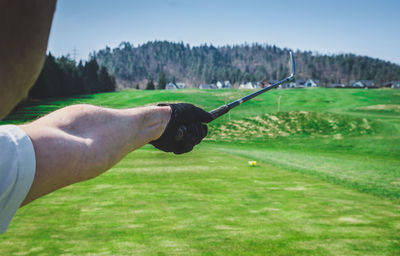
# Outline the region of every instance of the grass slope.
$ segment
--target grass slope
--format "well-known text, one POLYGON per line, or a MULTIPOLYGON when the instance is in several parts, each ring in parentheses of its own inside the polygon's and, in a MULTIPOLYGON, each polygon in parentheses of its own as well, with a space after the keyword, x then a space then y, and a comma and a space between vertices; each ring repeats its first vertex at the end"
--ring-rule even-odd
MULTIPOLYGON (((41 199, 19 210, 8 232, 0 238, 0 255, 138 255, 245 255, 400 255, 400 114, 400 92, 393 90, 308 89, 304 90, 274 90, 249 102, 210 124, 210 136, 194 152, 181 156, 162 153, 148 146, 131 154, 109 172, 96 179, 65 188, 41 199), (259 166, 252 168, 247 165, 248 160, 258 160, 259 166)), ((19 123, 33 119, 69 104, 84 103, 120 108, 167 102, 191 102, 208 110, 250 93, 237 90, 212 91, 184 90, 175 92, 165 91, 129 91, 84 96, 80 98, 43 101, 15 112, 1 123, 19 123)))

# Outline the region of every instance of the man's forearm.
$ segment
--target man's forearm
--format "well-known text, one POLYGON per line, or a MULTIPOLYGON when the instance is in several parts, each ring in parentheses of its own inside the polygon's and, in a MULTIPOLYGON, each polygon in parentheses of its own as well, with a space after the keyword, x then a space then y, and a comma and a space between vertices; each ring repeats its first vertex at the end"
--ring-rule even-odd
POLYGON ((33 184, 23 204, 26 204, 41 196, 68 185, 97 176, 110 168, 130 152, 161 136, 169 120, 171 111, 169 107, 147 107, 119 110, 103 108, 87 105, 75 105, 58 110, 29 124, 21 126, 31 138, 34 146, 36 158, 36 172, 33 184))

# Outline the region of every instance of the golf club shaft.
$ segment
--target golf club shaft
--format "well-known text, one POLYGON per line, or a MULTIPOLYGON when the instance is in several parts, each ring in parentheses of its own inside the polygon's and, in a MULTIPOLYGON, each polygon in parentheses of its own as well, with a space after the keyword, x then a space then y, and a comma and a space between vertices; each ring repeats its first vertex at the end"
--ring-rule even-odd
POLYGON ((271 85, 253 93, 246 96, 230 103, 225 105, 223 105, 218 108, 211 111, 210 112, 212 115, 214 120, 230 111, 232 109, 249 100, 275 87, 293 80, 292 76, 291 76, 287 78, 286 78, 271 85))
MULTIPOLYGON (((249 100, 261 94, 270 90, 271 89, 284 83, 290 82, 290 81, 294 80, 294 76, 293 75, 291 76, 286 78, 258 91, 241 98, 228 104, 223 105, 209 112, 213 117, 212 121, 227 113, 232 109, 249 100)), ((179 141, 183 139, 183 137, 187 130, 186 126, 182 125, 178 130, 176 135, 175 138, 176 141, 179 141)))
MULTIPOLYGON (((271 85, 241 98, 228 104, 223 105, 218 108, 211 111, 210 112, 213 118, 212 120, 214 120, 227 113, 232 109, 249 100, 282 84, 290 82, 295 80, 295 75, 296 73, 294 57, 292 52, 290 52, 290 64, 291 74, 290 76, 271 85)), ((174 140, 178 141, 182 140, 184 136, 187 131, 186 125, 182 125, 178 130, 174 140)))
POLYGON ((214 120, 230 111, 231 109, 236 107, 245 102, 275 87, 280 85, 294 80, 295 78, 296 71, 295 66, 294 56, 292 52, 290 52, 290 68, 291 74, 290 76, 271 85, 246 96, 237 100, 213 110, 210 112, 212 115, 214 120))

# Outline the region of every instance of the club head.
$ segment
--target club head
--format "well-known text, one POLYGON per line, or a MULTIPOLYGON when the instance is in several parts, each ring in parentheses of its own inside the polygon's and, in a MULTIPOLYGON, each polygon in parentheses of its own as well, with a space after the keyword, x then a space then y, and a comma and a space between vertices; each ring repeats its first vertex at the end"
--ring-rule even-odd
POLYGON ((288 52, 290 53, 290 58, 289 63, 291 75, 290 76, 290 81, 294 81, 295 80, 296 70, 295 64, 294 55, 292 51, 288 52))

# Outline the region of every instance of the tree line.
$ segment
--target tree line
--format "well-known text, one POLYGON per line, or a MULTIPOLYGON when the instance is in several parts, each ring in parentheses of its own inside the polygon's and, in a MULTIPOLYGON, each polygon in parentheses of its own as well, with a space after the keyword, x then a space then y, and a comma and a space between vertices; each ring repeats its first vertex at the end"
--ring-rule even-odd
MULTIPOLYGON (((100 64, 108 68, 116 77, 119 82, 127 87, 139 87, 144 88, 163 77, 168 81, 175 80, 185 82, 191 87, 195 87, 202 83, 214 83, 219 80, 229 80, 233 84, 247 81, 278 80, 287 76, 289 72, 288 63, 289 49, 277 47, 273 45, 249 44, 216 47, 212 45, 191 46, 187 44, 164 41, 155 41, 136 46, 124 41, 117 47, 112 50, 109 46, 93 54, 100 64)), ((351 54, 323 55, 308 51, 299 51, 295 51, 297 74, 298 79, 318 79, 323 86, 332 83, 342 83, 347 84, 352 80, 373 80, 379 85, 387 81, 400 80, 400 66, 389 62, 373 58, 351 54)))
POLYGON ((115 91, 116 87, 116 84, 114 76, 110 75, 106 67, 98 64, 97 60, 93 57, 84 63, 81 60, 78 64, 67 56, 55 58, 50 52, 46 57, 44 65, 38 78, 34 85, 29 92, 28 97, 36 99, 58 97, 68 97, 76 95, 115 91))

